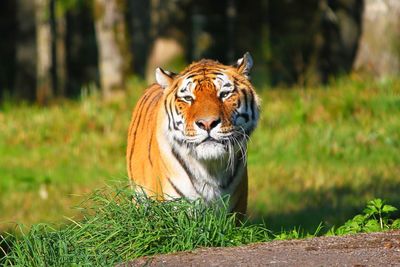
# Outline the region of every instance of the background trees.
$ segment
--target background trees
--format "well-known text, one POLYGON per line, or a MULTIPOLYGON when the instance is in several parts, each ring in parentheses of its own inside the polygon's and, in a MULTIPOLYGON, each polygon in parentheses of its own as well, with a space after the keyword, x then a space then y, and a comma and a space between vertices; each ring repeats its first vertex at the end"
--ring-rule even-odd
POLYGON ((383 77, 387 75, 400 75, 400 1, 392 0, 366 0, 362 20, 363 30, 357 55, 354 65, 355 69, 369 73, 378 77, 383 77))
POLYGON ((101 88, 105 97, 113 96, 115 89, 124 90, 127 77, 137 75, 152 81, 154 67, 161 66, 177 71, 190 62, 205 57, 217 59, 226 63, 231 63, 247 50, 253 54, 256 64, 253 75, 255 83, 315 84, 328 82, 329 78, 356 70, 379 77, 398 74, 400 67, 400 5, 397 0, 316 0, 294 1, 268 0, 246 1, 242 0, 204 1, 183 0, 167 1, 153 0, 149 1, 127 0, 34 0, 5 0, 0 2, 0 27, 2 39, 0 46, 0 97, 9 96, 45 104, 54 97, 68 97, 80 95, 81 89, 94 84, 101 88))
POLYGON ((111 97, 114 91, 123 88, 125 84, 125 80, 130 68, 130 54, 128 50, 127 36, 124 12, 127 4, 123 1, 113 0, 95 0, 93 8, 94 12, 95 26, 99 56, 99 61, 100 83, 104 97, 111 97))

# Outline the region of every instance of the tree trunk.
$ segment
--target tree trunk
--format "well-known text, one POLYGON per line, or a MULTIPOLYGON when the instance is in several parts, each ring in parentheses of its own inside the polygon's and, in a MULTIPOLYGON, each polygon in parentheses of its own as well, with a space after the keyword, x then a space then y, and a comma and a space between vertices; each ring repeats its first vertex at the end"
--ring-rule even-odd
POLYGON ((129 50, 126 35, 126 28, 124 14, 124 8, 122 1, 114 0, 95 0, 94 9, 96 35, 99 52, 100 83, 104 97, 108 98, 115 94, 116 90, 124 88, 126 76, 130 66, 130 61, 129 50))
POLYGON ((151 40, 150 31, 151 22, 150 17, 150 13, 151 1, 146 1, 128 0, 128 4, 127 8, 128 12, 128 24, 131 48, 130 49, 132 55, 133 53, 132 67, 135 74, 140 76, 145 77, 147 59, 150 49, 151 40))
POLYGON ((52 66, 51 34, 50 15, 49 17, 50 9, 50 0, 35 0, 35 15, 37 43, 37 67, 36 71, 37 75, 36 100, 39 104, 45 104, 52 98, 53 94, 52 87, 51 66, 52 66))
POLYGON ((2 97, 7 95, 8 97, 12 92, 14 86, 15 74, 15 54, 17 25, 16 16, 16 1, 0 1, 0 29, 2 41, 0 43, 0 102, 2 102, 2 97))
POLYGON ((149 0, 149 5, 149 41, 146 65, 145 78, 148 83, 153 83, 155 80, 155 69, 160 66, 174 72, 179 71, 187 64, 182 64, 184 61, 184 54, 185 52, 182 40, 183 40, 182 36, 188 35, 181 23, 185 15, 181 15, 186 11, 184 8, 187 4, 178 5, 178 1, 149 0))
POLYGON ((16 5, 16 19, 17 23, 16 46, 16 72, 14 89, 15 87, 15 96, 20 99, 35 100, 36 76, 36 48, 35 17, 34 13, 35 7, 35 3, 30 0, 17 0, 16 5))
POLYGON ((80 95, 83 87, 93 84, 99 85, 99 66, 98 62, 99 58, 98 51, 98 46, 96 40, 94 16, 92 1, 79 1, 79 3, 83 3, 77 8, 73 8, 65 10, 64 14, 66 22, 65 39, 66 78, 66 95, 70 97, 75 97, 80 95))
POLYGON ((226 12, 226 21, 227 19, 226 32, 227 43, 226 58, 228 63, 230 64, 235 63, 234 61, 236 57, 235 52, 235 43, 236 37, 235 30, 235 26, 237 14, 236 0, 229 0, 227 1, 226 12))
POLYGON ((364 11, 362 21, 362 33, 356 58, 354 65, 354 70, 364 72, 379 77, 391 76, 400 74, 400 0, 365 0, 364 5, 364 11))
POLYGON ((55 20, 53 26, 53 33, 54 31, 53 38, 54 36, 53 45, 54 53, 53 66, 55 69, 55 79, 56 77, 55 86, 57 96, 62 97, 66 97, 66 81, 67 77, 66 56, 66 22, 65 11, 63 12, 55 12, 55 20))

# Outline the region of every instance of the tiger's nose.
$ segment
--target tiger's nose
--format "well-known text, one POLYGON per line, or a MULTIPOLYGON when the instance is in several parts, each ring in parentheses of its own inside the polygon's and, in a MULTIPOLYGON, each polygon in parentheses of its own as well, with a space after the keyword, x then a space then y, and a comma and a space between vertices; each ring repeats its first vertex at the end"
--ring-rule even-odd
POLYGON ((221 118, 217 117, 205 117, 207 118, 202 118, 198 120, 195 122, 198 127, 204 130, 209 131, 216 127, 221 121, 221 118))

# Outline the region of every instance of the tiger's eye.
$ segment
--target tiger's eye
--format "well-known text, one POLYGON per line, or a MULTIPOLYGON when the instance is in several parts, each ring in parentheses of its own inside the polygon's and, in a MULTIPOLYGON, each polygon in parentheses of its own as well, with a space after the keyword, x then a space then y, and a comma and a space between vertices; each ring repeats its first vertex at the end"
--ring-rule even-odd
POLYGON ((189 96, 187 96, 183 97, 184 100, 190 102, 194 101, 193 100, 193 97, 189 96))
POLYGON ((229 94, 229 92, 221 92, 220 94, 220 98, 224 98, 228 96, 229 94))

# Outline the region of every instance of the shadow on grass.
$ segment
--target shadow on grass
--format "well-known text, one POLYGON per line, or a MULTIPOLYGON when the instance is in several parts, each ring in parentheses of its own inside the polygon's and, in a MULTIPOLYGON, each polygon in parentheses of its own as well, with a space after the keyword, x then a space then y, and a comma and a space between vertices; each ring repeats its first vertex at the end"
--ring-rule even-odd
MULTIPOLYGON (((371 178, 369 183, 361 185, 356 189, 346 185, 339 187, 332 188, 331 190, 310 190, 293 193, 285 193, 291 201, 299 201, 298 205, 304 207, 294 212, 286 212, 264 213, 255 211, 249 223, 255 223, 266 222, 268 228, 274 232, 279 232, 282 230, 291 230, 298 227, 309 233, 313 233, 322 221, 324 228, 321 233, 324 233, 333 226, 337 227, 342 225, 348 220, 361 213, 366 206, 367 201, 377 198, 383 199, 387 203, 400 209, 400 181, 395 181, 399 179, 390 179, 391 181, 384 180, 377 176, 371 178)), ((396 218, 400 217, 400 213, 398 210, 395 214, 396 218)))
POLYGON ((7 232, 8 233, 1 233, 0 231, 0 266, 3 266, 5 257, 11 250, 11 242, 13 237, 7 232))

